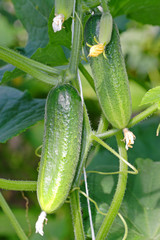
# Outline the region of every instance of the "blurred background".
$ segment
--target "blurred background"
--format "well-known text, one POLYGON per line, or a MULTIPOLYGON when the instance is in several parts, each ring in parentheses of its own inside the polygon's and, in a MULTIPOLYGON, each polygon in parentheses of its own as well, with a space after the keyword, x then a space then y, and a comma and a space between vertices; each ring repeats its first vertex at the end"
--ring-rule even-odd
MULTIPOLYGON (((143 109, 139 105, 146 91, 153 87, 160 85, 160 28, 157 26, 144 25, 128 19, 124 15, 116 18, 121 35, 121 40, 122 48, 126 63, 130 84, 132 98, 133 116, 143 109)), ((39 159, 35 154, 36 148, 42 144, 43 132, 43 120, 20 135, 15 137, 4 144, 0 144, 0 178, 20 180, 37 180, 39 159)), ((16 17, 14 8, 12 2, 8 0, 0 0, 0 45, 14 49, 17 48, 22 48, 26 45, 28 37, 27 33, 20 21, 16 17)), ((21 192, 7 191, 3 191, 4 197, 13 210, 27 234, 34 233, 34 225, 40 212, 35 192, 24 192, 25 196, 29 199, 29 215, 26 219, 26 202, 21 192)), ((69 204, 64 204, 64 206, 51 216, 48 216, 48 224, 46 227, 46 239, 53 240, 69 240, 73 239, 73 232, 69 204)), ((40 98, 46 98, 50 86, 34 80, 30 76, 26 75, 25 77, 21 76, 8 82, 7 85, 22 90, 28 89, 33 97, 40 98)), ((81 75, 83 87, 84 98, 87 106, 93 129, 96 129, 100 118, 100 108, 94 92, 81 75)), ((0 240, 15 240, 17 237, 12 227, 8 227, 8 220, 0 208, 0 240)), ((5 66, 4 62, 0 61, 0 67, 5 66)), ((89 64, 85 64, 86 68, 90 72, 89 64)), ((42 239, 38 235, 36 239, 42 239)))

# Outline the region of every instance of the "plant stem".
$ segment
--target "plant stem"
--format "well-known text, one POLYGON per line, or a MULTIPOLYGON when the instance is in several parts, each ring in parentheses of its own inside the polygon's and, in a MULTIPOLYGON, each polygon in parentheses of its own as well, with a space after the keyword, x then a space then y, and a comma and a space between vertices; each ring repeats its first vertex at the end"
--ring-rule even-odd
POLYGON ((79 63, 79 69, 90 85, 95 92, 95 90, 94 81, 90 74, 88 72, 85 68, 82 63, 79 63))
POLYGON ((101 4, 104 12, 105 12, 109 11, 107 3, 109 1, 105 0, 101 0, 101 4))
POLYGON ((142 112, 140 113, 132 119, 130 121, 127 127, 128 128, 132 127, 138 123, 142 121, 154 113, 158 108, 158 104, 156 103, 146 109, 142 112))
MULTIPOLYGON (((81 24, 82 16, 82 4, 81 0, 74 1, 74 4, 76 1, 76 3, 74 15, 75 22, 72 21, 72 48, 70 60, 69 64, 69 68, 68 72, 70 80, 72 80, 73 86, 74 84, 79 91, 80 88, 78 80, 78 67, 80 56, 80 52, 82 45, 82 22, 81 24)), ((83 240, 85 239, 85 235, 84 233, 82 217, 80 203, 79 194, 79 190, 75 190, 71 192, 70 197, 70 204, 71 208, 73 225, 74 229, 75 239, 79 240, 83 240)))
MULTIPOLYGON (((131 119, 127 127, 127 128, 131 128, 132 127, 138 123, 142 121, 154 113, 158 108, 158 104, 156 104, 158 103, 154 104, 146 109, 142 112, 138 114, 138 115, 131 119)), ((114 128, 106 132, 98 134, 95 134, 97 137, 103 139, 114 136, 116 134, 121 130, 117 129, 114 129, 114 128)))
POLYGON ((70 197, 70 204, 71 208, 72 218, 74 229, 75 239, 78 240, 84 240, 85 238, 84 230, 83 227, 83 223, 82 219, 80 203, 79 194, 79 190, 73 190, 75 191, 71 192, 70 197))
POLYGON ((82 8, 81 10, 82 5, 81 0, 77 0, 76 3, 76 11, 74 15, 75 20, 74 25, 74 30, 73 37, 72 48, 70 60, 69 65, 69 71, 73 79, 77 79, 78 63, 79 65, 80 56, 80 52, 82 45, 82 22, 81 24, 82 18, 82 8))
POLYGON ((92 240, 95 240, 95 233, 93 224, 92 215, 91 206, 90 208, 89 193, 87 180, 87 176, 86 171, 84 166, 83 170, 84 180, 85 186, 85 190, 87 198, 87 203, 88 209, 89 219, 91 232, 92 240))
POLYGON ((58 78, 54 76, 50 76, 44 73, 39 70, 34 66, 30 65, 27 61, 26 59, 24 62, 23 58, 25 57, 20 57, 21 55, 17 57, 16 55, 10 52, 6 52, 6 50, 2 49, 2 46, 0 49, 0 59, 11 64, 15 66, 21 70, 29 74, 35 78, 46 83, 48 83, 54 85, 58 84, 59 80, 58 78))
POLYGON ((105 139, 113 136, 119 132, 121 130, 117 129, 113 128, 113 129, 107 131, 103 133, 94 134, 98 137, 98 138, 105 139))
MULTIPOLYGON (((118 213, 121 203, 123 199, 126 187, 127 182, 127 178, 128 172, 127 174, 128 167, 124 162, 120 160, 120 164, 119 171, 121 172, 119 175, 116 191, 109 209, 106 217, 105 217, 103 222, 97 234, 96 239, 97 240, 102 240, 106 239, 106 237, 115 218, 118 213)), ((120 132, 116 134, 116 136, 117 142, 120 156, 122 156, 127 162, 127 153, 126 151, 124 142, 120 140, 124 137, 123 136, 122 132, 120 132)))
POLYGON ((81 176, 83 172, 83 168, 85 167, 86 161, 88 154, 90 148, 92 143, 91 134, 92 132, 87 111, 85 104, 83 106, 84 113, 83 111, 83 124, 82 137, 81 150, 78 164, 77 169, 74 180, 73 188, 75 187, 79 187, 81 179, 81 176))
POLYGON ((2 209, 6 215, 9 219, 18 236, 20 238, 18 239, 24 240, 28 240, 28 239, 21 227, 18 222, 15 216, 9 207, 2 194, 0 192, 0 205, 2 208, 2 209))
POLYGON ((22 191, 36 191, 37 186, 37 182, 35 181, 23 181, 13 180, 9 180, 1 178, 0 179, 0 188, 3 189, 7 190, 22 191))
POLYGON ((0 53, 2 52, 19 59, 24 62, 25 62, 31 66, 36 67, 38 69, 47 73, 58 75, 61 73, 61 70, 48 66, 42 63, 36 61, 20 54, 17 52, 5 47, 0 46, 0 53))

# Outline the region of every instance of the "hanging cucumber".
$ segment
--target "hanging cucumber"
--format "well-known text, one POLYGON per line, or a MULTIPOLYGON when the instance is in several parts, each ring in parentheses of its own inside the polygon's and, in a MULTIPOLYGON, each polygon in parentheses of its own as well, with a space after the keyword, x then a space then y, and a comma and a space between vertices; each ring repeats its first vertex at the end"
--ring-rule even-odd
POLYGON ((55 14, 57 15, 62 14, 64 15, 64 19, 66 20, 70 17, 71 17, 72 12, 73 10, 74 4, 74 0, 55 0, 55 14))
MULTIPOLYGON (((76 89, 71 86, 72 85, 65 84, 52 89, 49 94, 47 98, 45 110, 45 128, 42 151, 37 187, 37 195, 40 206, 43 212, 41 213, 52 213, 63 204, 67 197, 69 193, 76 169, 79 157, 81 141, 82 126, 83 114, 83 109, 81 99, 76 89)), ((37 229, 35 230, 43 236, 37 229)), ((44 221, 46 215, 43 218, 44 221)))
POLYGON ((60 31, 62 29, 62 25, 64 21, 68 19, 70 17, 71 17, 73 11, 74 5, 74 0, 55 0, 55 18, 54 16, 52 25, 54 32, 60 31))
MULTIPOLYGON (((123 56, 121 50, 118 30, 116 25, 110 21, 108 15, 106 18, 102 14, 103 20, 102 22, 101 15, 96 14, 90 17, 86 24, 84 36, 87 53, 90 55, 89 60, 93 75, 96 92, 97 96, 103 112, 108 121, 112 124, 113 127, 120 129, 126 128, 131 116, 131 101, 130 92, 126 70, 123 56), (98 48, 98 44, 103 44, 105 48, 98 54, 96 54, 96 48, 98 48), (108 32, 109 38, 106 35, 103 37, 103 28, 109 28, 108 32), (96 46, 95 49, 94 55, 93 57, 90 51, 92 45, 96 46), (107 44, 105 46, 105 39, 107 39, 107 44), (103 39, 103 43, 99 41, 103 39), (110 37, 111 32, 111 39, 110 37)), ((107 34, 107 29, 104 29, 104 34, 107 34)))

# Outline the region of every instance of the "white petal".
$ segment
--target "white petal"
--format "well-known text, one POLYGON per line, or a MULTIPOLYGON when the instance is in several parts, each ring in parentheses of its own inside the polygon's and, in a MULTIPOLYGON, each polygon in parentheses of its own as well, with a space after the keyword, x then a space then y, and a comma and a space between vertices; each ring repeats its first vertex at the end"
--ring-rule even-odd
POLYGON ((125 145, 126 149, 127 151, 129 146, 131 148, 132 148, 132 144, 134 144, 134 142, 135 138, 136 138, 134 134, 126 128, 124 129, 123 130, 124 136, 124 140, 126 143, 126 147, 125 145))
POLYGON ((62 14, 60 14, 55 17, 53 19, 52 27, 54 32, 60 31, 62 29, 62 25, 64 21, 64 15, 62 14))
POLYGON ((36 233, 38 233, 43 236, 44 235, 43 228, 43 224, 45 220, 47 223, 46 213, 43 211, 42 211, 38 218, 38 219, 35 226, 36 230, 36 233))

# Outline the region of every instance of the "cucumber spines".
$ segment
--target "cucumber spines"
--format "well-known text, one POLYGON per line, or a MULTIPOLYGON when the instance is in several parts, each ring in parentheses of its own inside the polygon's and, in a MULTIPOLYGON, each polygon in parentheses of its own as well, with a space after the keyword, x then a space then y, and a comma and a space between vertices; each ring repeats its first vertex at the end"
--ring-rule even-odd
MULTIPOLYGON (((115 24, 113 24, 113 27, 111 39, 107 46, 106 45, 105 52, 106 58, 101 54, 95 58, 91 57, 89 59, 90 65, 92 70, 97 96, 103 112, 106 117, 113 127, 120 129, 126 127, 130 119, 131 113, 131 100, 127 74, 126 72, 125 65, 120 45, 118 30, 115 24)), ((95 44, 94 43, 94 37, 98 38, 99 34, 99 30, 101 15, 92 15, 86 24, 85 31, 85 42, 91 45, 95 44)), ((89 47, 85 46, 88 53, 89 51, 89 47)))
POLYGON ((81 140, 82 124, 83 114, 83 109, 81 99, 78 93, 72 86, 65 84, 51 90, 48 96, 46 104, 45 115, 45 130, 42 151, 39 174, 38 178, 37 193, 39 202, 41 209, 47 213, 50 213, 54 211, 63 204, 68 195, 74 176, 79 157, 80 148, 81 140))

